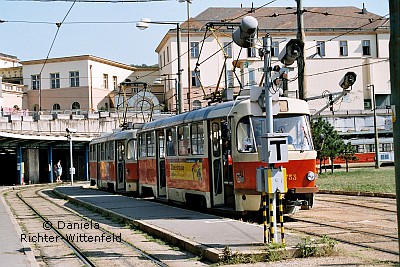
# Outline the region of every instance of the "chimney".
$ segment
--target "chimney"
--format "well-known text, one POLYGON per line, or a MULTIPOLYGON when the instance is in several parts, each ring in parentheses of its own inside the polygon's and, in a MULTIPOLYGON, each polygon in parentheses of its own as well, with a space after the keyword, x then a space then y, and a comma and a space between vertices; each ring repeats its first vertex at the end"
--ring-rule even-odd
POLYGON ((363 7, 361 13, 362 14, 366 14, 367 12, 366 8, 365 7, 365 3, 363 3, 363 7))

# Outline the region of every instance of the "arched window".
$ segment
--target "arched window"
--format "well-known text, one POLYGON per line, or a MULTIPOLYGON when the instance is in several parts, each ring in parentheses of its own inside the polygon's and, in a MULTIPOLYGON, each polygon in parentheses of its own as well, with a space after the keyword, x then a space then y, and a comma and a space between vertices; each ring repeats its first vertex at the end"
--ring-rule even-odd
POLYGON ((80 105, 79 102, 74 102, 72 105, 72 110, 79 109, 80 109, 80 105))
POLYGON ((192 108, 193 110, 198 109, 199 109, 203 106, 201 106, 201 101, 197 100, 194 100, 192 104, 192 108))
POLYGON ((55 110, 60 110, 60 105, 57 103, 53 104, 53 105, 52 109, 55 110))

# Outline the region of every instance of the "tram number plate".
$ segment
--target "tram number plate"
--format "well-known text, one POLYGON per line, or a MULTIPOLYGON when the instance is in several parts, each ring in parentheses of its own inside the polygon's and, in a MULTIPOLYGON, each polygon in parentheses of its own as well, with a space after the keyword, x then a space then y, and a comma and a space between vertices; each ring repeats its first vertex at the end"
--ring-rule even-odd
POLYGON ((287 180, 289 181, 293 181, 297 180, 297 175, 295 174, 287 174, 287 180))

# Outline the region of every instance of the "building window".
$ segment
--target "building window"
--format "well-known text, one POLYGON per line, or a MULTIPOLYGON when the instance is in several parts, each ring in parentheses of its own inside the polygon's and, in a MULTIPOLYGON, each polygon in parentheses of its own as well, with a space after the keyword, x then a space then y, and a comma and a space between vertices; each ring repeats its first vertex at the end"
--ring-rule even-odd
POLYGON ((60 74, 58 73, 50 73, 51 88, 53 89, 56 88, 60 88, 60 74))
POLYGON ((370 44, 370 40, 363 40, 362 43, 362 47, 363 55, 366 56, 370 56, 371 54, 370 44))
POLYGON ((255 69, 253 69, 249 68, 248 71, 248 76, 249 78, 248 83, 249 85, 253 85, 256 84, 255 77, 255 69))
POLYGON ((167 53, 167 61, 169 64, 170 60, 170 56, 169 49, 168 45, 166 49, 167 53))
POLYGON ((194 87, 199 87, 200 85, 200 71, 196 72, 194 71, 190 72, 192 73, 191 78, 191 85, 194 87))
POLYGON ((40 88, 40 75, 31 75, 31 80, 32 82, 31 87, 32 85, 32 90, 39 90, 40 88))
POLYGON ((58 103, 54 103, 56 104, 53 104, 52 109, 53 110, 60 110, 60 105, 58 103))
POLYGON ((191 49, 190 54, 191 52, 191 58, 198 58, 199 56, 199 43, 197 42, 192 42, 190 43, 191 49))
POLYGON ((80 105, 79 102, 74 102, 72 105, 72 110, 80 109, 80 105))
POLYGON ((69 72, 70 80, 70 87, 79 87, 79 71, 71 71, 69 72))
POLYGON ((348 46, 347 41, 340 41, 340 56, 348 56, 348 46))
POLYGON ((162 60, 162 57, 160 53, 159 58, 159 66, 161 70, 163 66, 162 60))
POLYGON ((224 42, 224 51, 227 57, 228 58, 232 58, 232 43, 230 42, 224 42))
POLYGON ((166 52, 164 49, 163 54, 163 61, 165 65, 167 61, 166 60, 166 52))
POLYGON ((252 47, 248 47, 250 48, 247 48, 247 55, 250 59, 251 58, 257 57, 256 48, 252 47))
POLYGON ((118 88, 118 83, 117 76, 113 76, 113 86, 114 90, 117 90, 118 88))
POLYGON ((235 80, 234 74, 232 70, 228 70, 227 72, 228 86, 229 88, 233 88, 234 86, 234 78, 235 80))
POLYGON ((108 74, 103 74, 103 86, 106 90, 107 89, 109 88, 108 79, 108 74))
POLYGON ((323 41, 317 41, 316 50, 317 48, 316 52, 318 55, 322 57, 325 56, 325 42, 323 41))
POLYGON ((279 42, 272 42, 271 49, 271 56, 274 57, 278 57, 279 53, 279 42))

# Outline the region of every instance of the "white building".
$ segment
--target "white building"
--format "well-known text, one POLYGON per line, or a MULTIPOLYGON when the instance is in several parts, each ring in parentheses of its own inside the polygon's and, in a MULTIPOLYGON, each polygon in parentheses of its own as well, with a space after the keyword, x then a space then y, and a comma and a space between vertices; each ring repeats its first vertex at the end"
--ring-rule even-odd
POLYGON ((26 61, 20 62, 23 66, 23 80, 25 85, 27 85, 27 103, 25 108, 36 111, 41 110, 93 110, 108 109, 114 106, 112 94, 113 90, 118 91, 118 85, 133 73, 137 68, 113 61, 90 55, 76 56, 26 61))
MULTIPOLYGON (((389 54, 389 23, 388 19, 355 7, 323 7, 309 8, 305 7, 304 17, 307 91, 306 97, 320 96, 342 91, 338 84, 342 77, 349 71, 357 73, 357 80, 350 93, 334 106, 334 110, 360 110, 371 107, 370 85, 374 85, 377 105, 383 107, 390 105, 389 54)), ((282 65, 278 60, 279 53, 290 39, 296 38, 297 26, 295 8, 275 7, 268 7, 255 10, 250 14, 251 8, 209 8, 189 21, 190 75, 188 77, 188 29, 188 22, 182 23, 181 53, 184 111, 197 105, 206 105, 202 97, 216 90, 220 91, 226 87, 222 70, 226 59, 221 49, 223 46, 227 56, 226 62, 227 70, 227 87, 235 88, 236 93, 239 89, 239 82, 244 85, 261 83, 263 62, 259 56, 256 48, 243 49, 233 43, 231 35, 236 26, 216 26, 211 30, 206 27, 207 22, 239 22, 243 16, 250 15, 257 18, 259 24, 258 35, 260 39, 268 33, 272 35, 272 65, 282 65), (236 62, 236 70, 232 64, 236 62)), ((178 71, 177 64, 177 29, 172 29, 164 37, 156 49, 161 74, 175 78, 178 71)), ((296 64, 295 69, 289 73, 289 95, 296 96, 298 88, 296 64)), ((310 109, 317 111, 326 104, 327 99, 309 101, 310 109)), ((175 89, 171 78, 165 87, 167 94, 172 95, 169 91, 175 89)), ((175 110, 175 98, 169 98, 173 100, 166 104, 170 110, 175 110)))
POLYGON ((22 68, 18 62, 19 62, 18 58, 14 56, 0 53, 0 107, 2 112, 1 114, 11 113, 18 112, 23 105, 24 99, 24 86, 20 84, 22 76, 22 68))

